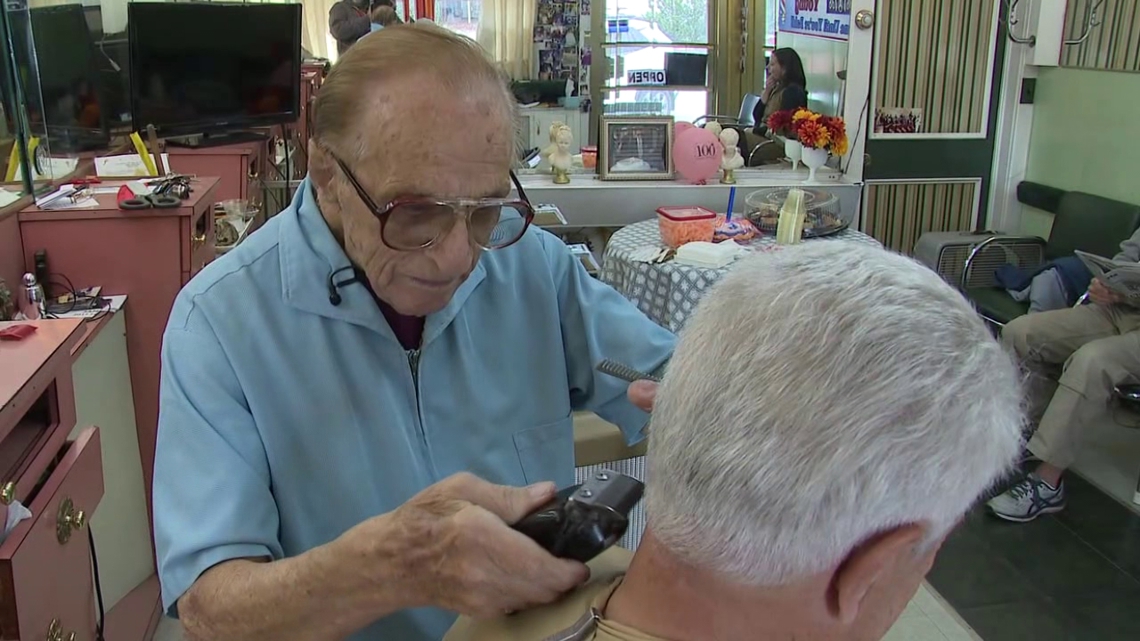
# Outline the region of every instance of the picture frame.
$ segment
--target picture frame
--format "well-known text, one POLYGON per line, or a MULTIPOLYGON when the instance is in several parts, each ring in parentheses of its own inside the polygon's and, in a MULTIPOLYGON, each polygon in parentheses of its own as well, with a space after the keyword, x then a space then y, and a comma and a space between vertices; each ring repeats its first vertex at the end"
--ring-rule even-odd
POLYGON ((611 181, 672 180, 676 176, 673 155, 675 122, 673 117, 649 116, 615 116, 602 118, 600 123, 597 167, 599 179, 611 181))

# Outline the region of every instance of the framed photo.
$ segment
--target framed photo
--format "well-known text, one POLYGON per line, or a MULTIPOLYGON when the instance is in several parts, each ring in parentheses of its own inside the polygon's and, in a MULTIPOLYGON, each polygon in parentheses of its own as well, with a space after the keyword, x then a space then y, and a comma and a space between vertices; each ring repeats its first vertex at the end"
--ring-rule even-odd
POLYGON ((598 177, 602 180, 670 180, 674 178, 675 172, 672 153, 674 141, 674 118, 651 116, 644 117, 624 116, 620 117, 603 117, 601 121, 598 163, 598 177))
POLYGON ((923 110, 919 108, 875 108, 874 134, 916 134, 921 132, 923 121, 923 110))

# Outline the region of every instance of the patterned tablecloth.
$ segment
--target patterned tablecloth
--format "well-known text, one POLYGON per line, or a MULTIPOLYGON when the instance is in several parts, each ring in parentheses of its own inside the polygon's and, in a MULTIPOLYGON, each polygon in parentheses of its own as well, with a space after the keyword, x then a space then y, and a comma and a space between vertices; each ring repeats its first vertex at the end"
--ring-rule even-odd
MULTIPOLYGON (((648 263, 638 259, 646 247, 664 248, 659 235, 657 219, 651 219, 624 227, 611 237, 606 247, 600 278, 635 303, 641 311, 661 325, 675 332, 681 328, 705 291, 721 278, 733 265, 718 269, 701 268, 669 261, 661 264, 648 263)), ((808 240, 804 242, 825 242, 844 241, 880 245, 878 241, 863 233, 849 229, 829 237, 808 240)), ((746 243, 752 251, 772 251, 781 249, 772 236, 763 236, 746 243)))

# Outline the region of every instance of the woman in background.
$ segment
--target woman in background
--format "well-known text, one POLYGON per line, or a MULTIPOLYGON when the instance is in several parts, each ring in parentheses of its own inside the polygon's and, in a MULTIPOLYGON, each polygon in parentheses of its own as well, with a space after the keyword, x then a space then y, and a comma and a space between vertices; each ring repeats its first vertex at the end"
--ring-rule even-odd
POLYGON ((773 51, 767 67, 767 77, 765 86, 761 96, 761 101, 753 111, 759 133, 766 131, 766 121, 769 116, 778 111, 807 107, 806 78, 801 58, 793 48, 780 48, 773 51))
POLYGON ((746 136, 748 149, 742 149, 742 153, 750 160, 749 165, 753 166, 777 160, 784 155, 782 145, 769 145, 753 154, 748 154, 758 145, 764 143, 768 133, 767 122, 769 116, 780 111, 807 107, 806 77, 802 61, 797 52, 791 48, 779 48, 772 52, 767 68, 767 77, 760 101, 753 110, 755 124, 751 132, 746 136))

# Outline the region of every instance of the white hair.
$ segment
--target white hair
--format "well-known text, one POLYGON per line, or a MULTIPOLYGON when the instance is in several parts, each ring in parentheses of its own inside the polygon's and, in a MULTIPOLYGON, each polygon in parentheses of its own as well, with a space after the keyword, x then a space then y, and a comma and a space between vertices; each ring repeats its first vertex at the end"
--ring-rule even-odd
POLYGON ((942 538, 986 488, 1008 470, 1020 449, 1022 420, 1020 379, 1016 366, 963 297, 932 271, 907 258, 876 248, 845 242, 816 242, 743 259, 704 299, 684 330, 655 402, 648 458, 647 517, 655 538, 684 561, 753 585, 777 585, 836 567, 857 546, 876 534, 904 524, 927 524, 933 542, 942 538))

